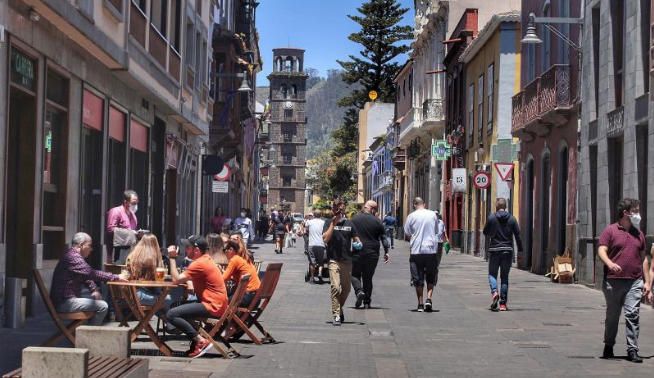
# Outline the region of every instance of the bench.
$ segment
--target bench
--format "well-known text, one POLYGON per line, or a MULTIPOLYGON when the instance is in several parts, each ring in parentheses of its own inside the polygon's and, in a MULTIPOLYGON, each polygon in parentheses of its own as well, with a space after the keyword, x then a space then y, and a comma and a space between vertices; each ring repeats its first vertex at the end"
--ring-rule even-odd
POLYGON ((28 347, 23 350, 23 368, 17 369, 3 375, 3 378, 26 377, 72 378, 79 377, 103 377, 112 378, 116 377, 143 378, 148 377, 149 367, 148 359, 122 358, 110 356, 89 356, 88 349, 68 348, 28 347))

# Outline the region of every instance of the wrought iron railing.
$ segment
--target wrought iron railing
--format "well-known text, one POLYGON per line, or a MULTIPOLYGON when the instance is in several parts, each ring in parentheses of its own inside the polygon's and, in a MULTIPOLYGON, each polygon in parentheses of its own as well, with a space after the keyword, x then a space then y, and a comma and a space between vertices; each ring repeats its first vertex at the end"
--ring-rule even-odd
POLYGON ((607 131, 608 137, 618 136, 622 133, 623 129, 624 115, 624 108, 625 107, 621 106, 610 112, 607 115, 607 121, 608 119, 607 127, 607 131))

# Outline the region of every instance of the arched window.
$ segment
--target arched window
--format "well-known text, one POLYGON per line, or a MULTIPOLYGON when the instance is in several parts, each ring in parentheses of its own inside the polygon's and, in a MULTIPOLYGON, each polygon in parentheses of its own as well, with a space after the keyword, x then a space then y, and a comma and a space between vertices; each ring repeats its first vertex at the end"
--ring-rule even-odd
POLYGON ((293 98, 297 98, 297 87, 296 85, 292 85, 291 88, 291 97, 293 98))
POLYGON ((280 88, 280 92, 283 99, 287 99, 288 97, 288 89, 286 85, 284 84, 282 84, 280 88))
POLYGON ((292 72, 293 68, 293 58, 291 57, 287 57, 285 61, 285 65, 284 70, 286 72, 292 72))

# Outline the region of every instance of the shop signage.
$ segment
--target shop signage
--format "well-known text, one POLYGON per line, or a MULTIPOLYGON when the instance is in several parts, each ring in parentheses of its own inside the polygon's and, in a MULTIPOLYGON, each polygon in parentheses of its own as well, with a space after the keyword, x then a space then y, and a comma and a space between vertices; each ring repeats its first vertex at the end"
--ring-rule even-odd
POLYGON ((230 165, 226 163, 223 167, 223 170, 219 173, 213 176, 215 181, 229 181, 231 174, 231 170, 229 166, 230 165))
POLYGON ((467 184, 466 182, 467 178, 467 172, 465 168, 453 168, 452 171, 452 191, 454 192, 465 193, 467 184))
POLYGON ((30 90, 34 90, 35 82, 34 83, 35 65, 35 61, 15 49, 11 49, 11 81, 30 90))
POLYGON ((446 140, 438 140, 432 143, 431 150, 432 156, 436 158, 436 160, 447 160, 451 155, 451 147, 446 140))
POLYGON ((490 176, 488 173, 484 172, 478 172, 473 176, 473 180, 474 186, 478 189, 487 189, 490 185, 490 176))
POLYGON ((221 181, 213 180, 212 183, 212 192, 215 193, 228 193, 229 189, 229 183, 225 181, 221 181))

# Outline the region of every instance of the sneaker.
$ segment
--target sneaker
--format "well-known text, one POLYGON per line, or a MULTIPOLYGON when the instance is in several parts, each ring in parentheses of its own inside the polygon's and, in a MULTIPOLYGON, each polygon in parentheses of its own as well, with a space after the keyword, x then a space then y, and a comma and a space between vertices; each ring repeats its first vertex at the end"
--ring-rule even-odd
POLYGON ((490 308, 493 311, 498 311, 498 306, 500 298, 499 294, 496 292, 495 291, 492 295, 492 302, 490 308))
POLYGON ((344 314, 342 309, 341 308, 340 314, 340 318, 341 322, 343 322, 344 324, 345 320, 344 314))
POLYGON ((417 308, 417 312, 424 312, 424 308, 423 304, 419 304, 417 308))
POLYGON ((629 351, 628 352, 627 360, 631 362, 638 363, 642 363, 643 361, 643 359, 639 356, 637 351, 633 350, 629 351))
POLYGON ((610 359, 614 358, 613 346, 611 345, 605 344, 603 353, 602 358, 605 359, 610 359))
POLYGON ((339 316, 335 316, 333 319, 333 326, 341 326, 341 317, 339 316))
POLYGON ((203 355, 213 347, 212 343, 208 340, 206 339, 202 339, 196 343, 194 347, 192 352, 187 356, 191 358, 196 358, 201 356, 203 355))
POLYGON ((187 356, 191 354, 195 348, 196 342, 195 340, 191 340, 189 348, 185 353, 187 356))
POLYGON ((432 303, 431 299, 427 299, 425 302, 424 307, 425 312, 432 312, 432 303))
POLYGON ((362 291, 360 291, 356 296, 355 308, 359 309, 361 306, 365 297, 365 293, 362 291))
POLYGON ((499 311, 508 311, 508 309, 506 305, 507 304, 500 304, 499 307, 499 311))

